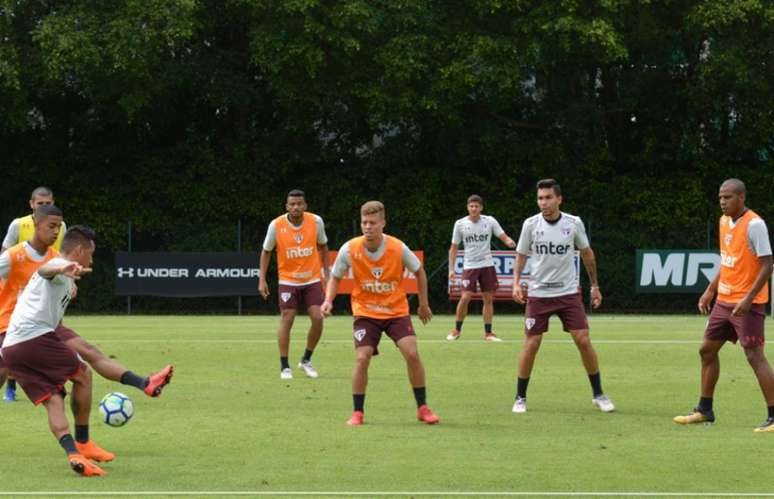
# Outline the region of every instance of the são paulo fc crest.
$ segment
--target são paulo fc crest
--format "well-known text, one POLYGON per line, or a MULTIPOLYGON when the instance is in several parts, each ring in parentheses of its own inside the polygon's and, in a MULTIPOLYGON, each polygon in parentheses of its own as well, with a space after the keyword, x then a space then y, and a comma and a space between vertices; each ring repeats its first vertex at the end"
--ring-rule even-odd
POLYGON ((294 241, 298 244, 302 244, 301 243, 303 240, 303 234, 301 233, 295 233, 293 236, 294 241))
POLYGON ((466 279, 462 279, 461 282, 463 287, 468 287, 470 283, 470 280, 466 279))
POLYGON ((380 279, 383 274, 383 268, 379 267, 375 267, 371 269, 372 274, 376 279, 380 279))
POLYGON ((291 293, 287 292, 282 292, 280 296, 283 302, 288 302, 288 301, 291 297, 291 293))
POLYGON ((366 330, 364 329, 359 329, 354 331, 353 335, 355 339, 359 342, 363 340, 365 338, 366 334, 366 330))
POLYGON ((568 236, 571 234, 572 230, 570 227, 564 227, 561 232, 563 236, 568 236))
POLYGON ((724 243, 728 246, 730 246, 732 241, 732 234, 729 233, 724 236, 724 243))
POLYGON ((527 318, 525 321, 525 325, 528 330, 530 330, 535 324, 535 319, 533 318, 527 318))

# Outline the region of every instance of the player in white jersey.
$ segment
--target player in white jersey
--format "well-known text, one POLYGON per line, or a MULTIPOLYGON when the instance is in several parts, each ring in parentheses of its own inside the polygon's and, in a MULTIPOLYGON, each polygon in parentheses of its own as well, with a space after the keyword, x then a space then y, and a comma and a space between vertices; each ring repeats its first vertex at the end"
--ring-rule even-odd
POLYGON ((541 213, 525 220, 517 247, 517 255, 514 271, 513 297, 516 302, 526 304, 525 317, 525 339, 519 358, 516 400, 512 409, 514 413, 526 413, 526 392, 534 362, 542 340, 543 333, 547 331, 550 316, 556 313, 562 322, 564 331, 569 332, 579 351, 590 381, 593 393, 592 403, 604 412, 611 412, 615 409, 613 403, 602 391, 597 355, 590 340, 588 323, 583 304, 576 267, 575 250, 579 250, 591 284, 591 301, 594 308, 601 306, 602 298, 598 283, 595 257, 580 218, 560 211, 562 199, 561 188, 555 179, 546 179, 537 182, 537 201, 541 213), (530 274, 529 289, 525 292, 519 282, 528 255, 530 258, 530 274))
POLYGON ((455 221, 449 255, 449 281, 455 280, 456 276, 454 270, 459 244, 464 244, 463 274, 462 279, 463 291, 456 309, 455 326, 446 339, 452 341, 458 339, 461 333, 464 320, 468 312, 468 306, 479 284, 482 293, 483 307, 482 313, 485 332, 485 341, 501 341, 492 331, 493 307, 493 297, 498 285, 498 281, 491 252, 492 236, 497 237, 510 248, 515 248, 516 244, 503 230, 495 217, 481 214, 485 204, 480 195, 470 195, 467 201, 468 216, 455 221))

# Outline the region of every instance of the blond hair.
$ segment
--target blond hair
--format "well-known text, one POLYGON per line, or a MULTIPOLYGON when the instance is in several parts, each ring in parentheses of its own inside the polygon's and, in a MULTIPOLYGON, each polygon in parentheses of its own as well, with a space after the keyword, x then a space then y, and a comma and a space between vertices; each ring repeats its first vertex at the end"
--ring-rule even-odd
POLYGON ((364 203, 361 207, 361 216, 380 214, 383 219, 385 218, 385 208, 383 204, 379 201, 374 200, 364 203))

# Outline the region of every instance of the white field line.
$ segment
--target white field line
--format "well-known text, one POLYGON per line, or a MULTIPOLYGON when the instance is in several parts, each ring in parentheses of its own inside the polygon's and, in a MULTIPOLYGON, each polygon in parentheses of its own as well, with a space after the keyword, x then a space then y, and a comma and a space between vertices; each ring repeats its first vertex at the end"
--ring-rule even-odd
MULTIPOLYGON (((150 344, 157 343, 183 343, 192 344, 196 343, 211 344, 275 344, 277 339, 204 339, 200 338, 192 339, 167 339, 163 338, 155 339, 108 338, 87 338, 88 341, 95 343, 146 343, 150 344)), ((611 340, 593 339, 593 344, 629 344, 633 345, 654 344, 681 344, 700 345, 702 339, 698 338, 694 340, 650 340, 646 339, 620 340, 611 340)), ((481 339, 476 340, 455 340, 454 344, 478 345, 490 347, 494 344, 481 339)), ((320 343, 341 344, 352 344, 352 339, 322 339, 320 343)), ((420 339, 417 340, 421 344, 443 344, 452 343, 448 340, 434 339, 420 339)), ((542 343, 555 344, 574 344, 572 340, 553 340, 545 339, 542 343)), ((517 340, 503 340, 502 343, 522 344, 522 339, 517 340)), ((300 338, 290 341, 301 342, 306 342, 306 338, 300 338)))
POLYGON ((323 491, 163 491, 118 491, 96 492, 85 491, 71 492, 62 492, 44 491, 36 492, 28 491, 26 492, 0 492, 0 496, 280 496, 291 497, 312 496, 345 497, 374 497, 397 496, 401 497, 428 496, 444 497, 463 496, 515 497, 522 496, 565 497, 681 497, 774 497, 774 493, 749 493, 729 492, 723 493, 701 492, 471 492, 467 491, 453 492, 417 492, 413 491, 397 492, 380 491, 376 492, 365 492, 343 491, 339 492, 323 491))

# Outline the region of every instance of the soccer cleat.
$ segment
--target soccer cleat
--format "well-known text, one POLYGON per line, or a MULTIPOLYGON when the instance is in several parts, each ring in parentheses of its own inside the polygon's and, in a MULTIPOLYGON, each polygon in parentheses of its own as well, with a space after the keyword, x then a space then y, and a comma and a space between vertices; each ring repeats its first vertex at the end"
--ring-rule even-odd
POLYGON ((151 397, 157 397, 161 394, 162 390, 170 381, 173 374, 173 365, 168 365, 158 373, 150 375, 148 384, 143 390, 145 394, 151 397))
POLYGON ((606 395, 602 394, 592 399, 592 403, 596 406, 603 412, 612 412, 616 409, 613 403, 606 395))
POLYGON ((527 407, 526 398, 518 396, 517 397, 512 408, 512 413, 523 413, 527 412, 527 407))
POLYGON ((353 411, 352 416, 347 420, 346 424, 350 426, 356 426, 364 424, 364 411, 353 411))
POLYGON ((312 366, 311 361, 301 361, 298 365, 304 372, 307 377, 312 378, 318 378, 319 375, 315 368, 312 366))
POLYGON ((769 417, 764 423, 754 429, 754 432, 774 432, 774 417, 769 417))
POLYGON ((75 446, 81 455, 88 459, 101 462, 107 462, 111 461, 115 458, 115 454, 107 451, 99 447, 93 440, 90 440, 85 443, 75 442, 75 446))
POLYGON ((292 371, 289 367, 281 370, 280 377, 280 379, 285 380, 293 379, 293 376, 292 371))
POLYGON ((461 332, 460 331, 456 329, 452 329, 446 338, 447 340, 452 341, 457 340, 460 336, 461 332))
POLYGON ((713 411, 702 412, 698 408, 694 408, 692 413, 685 415, 677 416, 672 420, 678 424, 714 423, 715 417, 713 411))
POLYGON ((433 413, 427 405, 423 405, 418 408, 417 413, 417 418, 418 420, 428 424, 436 424, 440 422, 440 418, 433 413))
POLYGON ((3 401, 11 403, 16 401, 16 390, 7 386, 3 397, 3 401))
POLYGON ((503 340, 498 337, 493 333, 485 333, 485 338, 484 336, 485 341, 496 342, 503 342, 503 340))
POLYGON ((104 476, 108 473, 80 454, 68 454, 68 460, 72 470, 81 475, 89 477, 92 476, 104 476))

